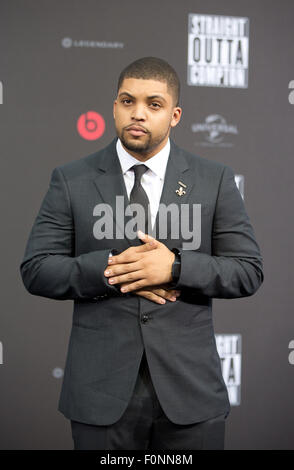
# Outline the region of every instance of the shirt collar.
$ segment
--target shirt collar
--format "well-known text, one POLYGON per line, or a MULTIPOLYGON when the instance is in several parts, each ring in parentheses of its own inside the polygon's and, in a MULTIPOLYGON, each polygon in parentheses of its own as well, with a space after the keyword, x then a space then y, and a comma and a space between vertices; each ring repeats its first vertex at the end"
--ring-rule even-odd
MULTIPOLYGON (((165 175, 166 167, 168 160, 170 152, 170 139, 168 138, 166 145, 156 154, 144 163, 152 172, 156 174, 159 178, 163 180, 165 175)), ((138 160, 126 151, 121 142, 118 138, 116 146, 117 152, 120 162, 123 174, 124 174, 135 164, 143 164, 138 160)))

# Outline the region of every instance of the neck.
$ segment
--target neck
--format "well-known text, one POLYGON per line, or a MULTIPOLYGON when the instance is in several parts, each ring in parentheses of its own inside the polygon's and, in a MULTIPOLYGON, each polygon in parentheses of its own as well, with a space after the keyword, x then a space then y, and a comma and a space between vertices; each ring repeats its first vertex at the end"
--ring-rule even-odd
POLYGON ((131 155, 139 161, 144 162, 145 162, 157 154, 164 148, 168 141, 169 136, 167 136, 159 145, 154 148, 144 151, 137 152, 130 150, 124 146, 122 142, 121 142, 124 149, 131 155))

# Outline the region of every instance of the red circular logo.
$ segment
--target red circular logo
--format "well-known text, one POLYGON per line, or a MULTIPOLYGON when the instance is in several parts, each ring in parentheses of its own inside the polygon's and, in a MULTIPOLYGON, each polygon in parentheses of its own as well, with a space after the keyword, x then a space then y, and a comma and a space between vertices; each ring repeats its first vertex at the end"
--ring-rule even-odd
POLYGON ((98 113, 94 111, 89 111, 79 116, 77 123, 77 129, 81 137, 87 140, 96 140, 100 138, 103 134, 105 130, 105 122, 103 116, 98 113))

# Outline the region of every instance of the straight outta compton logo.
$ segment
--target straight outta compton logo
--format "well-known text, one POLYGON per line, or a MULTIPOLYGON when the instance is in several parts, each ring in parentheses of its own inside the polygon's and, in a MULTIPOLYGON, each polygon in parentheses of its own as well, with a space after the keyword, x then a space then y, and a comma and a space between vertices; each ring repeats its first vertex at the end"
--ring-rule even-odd
POLYGON ((215 334, 217 349, 221 362, 223 378, 228 390, 229 399, 232 406, 236 406, 240 405, 241 373, 241 335, 237 334, 226 334, 228 335, 215 334))
POLYGON ((248 88, 248 63, 249 41, 249 19, 240 17, 230 17, 213 15, 189 14, 188 33, 188 85, 222 87, 248 88))

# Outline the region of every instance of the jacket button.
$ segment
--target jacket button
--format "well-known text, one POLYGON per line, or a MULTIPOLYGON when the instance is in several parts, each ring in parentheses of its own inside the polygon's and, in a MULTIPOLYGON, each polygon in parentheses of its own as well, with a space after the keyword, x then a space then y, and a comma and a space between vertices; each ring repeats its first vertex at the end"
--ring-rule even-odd
POLYGON ((144 324, 145 323, 149 320, 149 316, 147 314, 143 314, 141 318, 141 320, 144 324))

